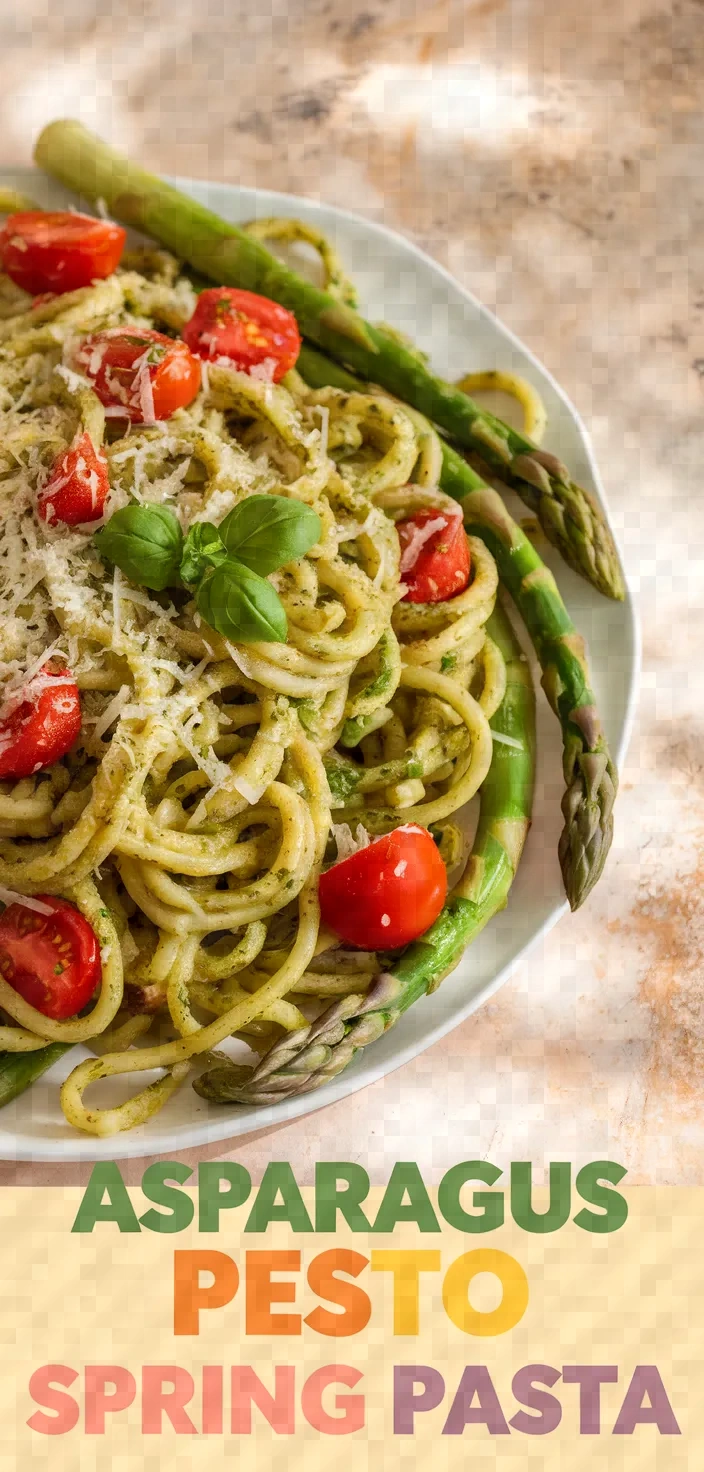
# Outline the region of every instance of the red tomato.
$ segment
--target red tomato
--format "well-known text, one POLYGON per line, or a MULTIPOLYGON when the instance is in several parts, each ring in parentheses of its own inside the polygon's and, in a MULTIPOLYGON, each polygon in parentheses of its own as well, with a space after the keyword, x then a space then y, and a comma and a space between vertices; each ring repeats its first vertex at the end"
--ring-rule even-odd
POLYGON ((17 780, 27 777, 59 760, 72 746, 81 729, 81 708, 78 688, 69 670, 64 667, 53 673, 44 667, 33 677, 22 692, 17 704, 3 717, 0 713, 0 780, 17 780))
POLYGON ((415 603, 435 603, 454 597, 468 586, 470 571, 470 555, 461 512, 454 514, 427 508, 396 524, 401 547, 401 578, 407 589, 403 600, 415 603))
POLYGON ((119 410, 119 414, 133 422, 149 424, 169 418, 176 409, 189 405, 197 395, 201 380, 200 362, 180 340, 175 341, 163 334, 140 326, 108 328, 83 340, 75 354, 75 363, 90 380, 101 402, 111 411, 119 410))
POLYGON ((108 469, 104 456, 96 452, 89 434, 85 432, 55 462, 48 481, 38 495, 37 506, 39 517, 50 525, 61 523, 72 526, 97 520, 102 514, 109 489, 108 469))
POLYGON ((89 285, 93 280, 108 277, 118 266, 126 238, 126 231, 119 225, 76 212, 66 211, 49 212, 31 211, 11 215, 0 233, 0 258, 4 270, 16 284, 33 295, 48 292, 63 293, 89 285))
POLYGON ((259 365, 270 366, 271 381, 278 382, 296 363, 301 347, 301 339, 295 316, 285 308, 267 298, 245 290, 222 287, 204 290, 199 296, 196 310, 182 332, 184 340, 192 350, 208 360, 222 356, 231 360, 236 367, 248 372, 259 365))
POLYGON ((101 963, 99 942, 91 926, 79 911, 66 900, 48 895, 39 895, 36 899, 51 909, 51 915, 42 914, 19 903, 12 903, 0 916, 0 974, 28 1002, 45 1016, 58 1021, 73 1017, 89 1002, 101 978, 101 963))
POLYGON ((365 950, 392 949, 403 946, 424 934, 440 914, 447 894, 447 876, 445 866, 430 834, 417 824, 406 824, 338 863, 321 875, 319 889, 322 921, 346 942, 365 950))

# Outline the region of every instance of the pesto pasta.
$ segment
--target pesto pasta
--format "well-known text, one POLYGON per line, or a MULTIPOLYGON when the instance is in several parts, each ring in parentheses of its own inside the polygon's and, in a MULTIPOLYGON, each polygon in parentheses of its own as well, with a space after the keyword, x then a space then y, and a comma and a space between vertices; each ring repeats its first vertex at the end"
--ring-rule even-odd
MULTIPOLYGON (((442 445, 429 423, 380 390, 310 389, 294 369, 279 383, 219 360, 204 364, 200 392, 166 420, 125 427, 107 412, 86 376, 76 371, 76 346, 88 335, 122 326, 178 335, 197 305, 194 286, 165 252, 142 250, 104 281, 35 304, 5 279, 0 298, 0 662, 5 714, 25 689, 69 666, 81 696, 81 735, 62 759, 19 780, 0 780, 0 900, 60 895, 79 907, 98 937, 103 978, 91 1009, 67 1020, 49 1019, 0 975, 0 1049, 28 1054, 52 1044, 85 1043, 95 1055, 74 1067, 60 1093, 69 1123, 100 1137, 144 1123, 212 1050, 235 1035, 257 1053, 313 1021, 328 1003, 373 988, 387 968, 385 955, 348 948, 320 924, 318 885, 323 862, 408 822, 430 827, 450 868, 467 856, 457 812, 480 790, 493 758, 491 720, 505 696, 507 662, 486 629, 497 595, 497 566, 483 539, 468 537, 472 580, 456 598, 433 603, 406 602, 396 523, 420 512, 457 512, 454 501, 439 488, 442 445), (130 505, 169 508, 184 534, 199 524, 218 527, 234 508, 254 495, 278 496, 309 506, 319 517, 319 541, 268 577, 287 615, 287 642, 230 640, 203 619, 189 589, 140 587, 102 556, 94 532, 130 505), (36 504, 56 459, 85 432, 106 458, 110 490, 100 521, 68 526, 40 520, 36 504), (121 1103, 102 1108, 83 1097, 91 1083, 156 1069, 161 1075, 121 1103)), ((324 266, 344 301, 353 300, 336 261, 323 247, 324 266)), ((270 220, 259 225, 264 239, 286 235, 270 220)))

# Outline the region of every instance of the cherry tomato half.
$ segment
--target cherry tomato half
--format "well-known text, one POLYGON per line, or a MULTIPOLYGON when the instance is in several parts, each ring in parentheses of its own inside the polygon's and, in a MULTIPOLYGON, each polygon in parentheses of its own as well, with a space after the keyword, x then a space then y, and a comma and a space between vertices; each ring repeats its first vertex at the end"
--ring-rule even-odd
POLYGON ((447 894, 447 876, 445 866, 430 834, 418 824, 407 824, 380 838, 338 863, 321 875, 319 889, 322 921, 346 942, 364 950, 391 949, 403 946, 424 934, 440 914, 447 894))
POLYGON ((52 673, 45 668, 38 671, 25 687, 20 700, 5 717, 0 716, 0 780, 17 780, 27 777, 59 760, 72 746, 81 729, 81 708, 78 688, 69 670, 64 667, 52 673))
POLYGON ((453 514, 433 509, 427 509, 395 524, 401 547, 401 578, 407 589, 403 600, 415 603, 435 603, 454 597, 468 586, 470 571, 470 556, 461 513, 453 514))
POLYGON ((167 419, 178 409, 189 405, 197 395, 201 380, 200 362, 183 342, 142 326, 108 328, 83 340, 75 354, 76 366, 89 378, 99 399, 109 409, 118 409, 131 422, 148 424, 167 419))
POLYGON ((64 211, 51 212, 31 211, 10 215, 0 233, 0 261, 5 272, 19 286, 33 295, 46 292, 63 293, 89 285, 94 279, 103 279, 113 273, 120 261, 126 238, 126 231, 119 225, 76 212, 64 211))
POLYGON ((101 517, 109 490, 108 470, 104 456, 96 451, 88 433, 84 432, 56 461, 46 484, 38 495, 37 508, 40 518, 51 526, 60 522, 71 526, 94 521, 101 517))
POLYGON ((76 908, 63 898, 38 894, 37 899, 52 911, 48 916, 18 903, 12 903, 0 916, 0 973, 19 995, 45 1016, 59 1021, 73 1017, 89 1002, 101 978, 101 963, 99 942, 90 924, 76 908))
POLYGON ((223 356, 231 360, 235 366, 247 372, 256 366, 269 364, 271 381, 278 382, 296 363, 301 347, 301 339, 295 316, 285 308, 267 298, 245 290, 222 287, 204 290, 199 296, 195 312, 182 331, 183 339, 191 349, 205 359, 223 356))

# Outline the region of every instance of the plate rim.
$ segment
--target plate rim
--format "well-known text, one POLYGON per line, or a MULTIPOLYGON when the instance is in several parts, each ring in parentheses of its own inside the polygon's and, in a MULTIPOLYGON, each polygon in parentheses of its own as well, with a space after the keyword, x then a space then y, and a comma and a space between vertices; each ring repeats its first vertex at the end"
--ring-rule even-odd
MULTIPOLYGON (((245 1140, 249 1135, 311 1115, 373 1085, 425 1052, 482 1007, 508 980, 521 961, 529 955, 569 910, 566 898, 554 908, 528 940, 490 980, 448 1016, 439 1020, 417 1040, 410 1039, 392 1058, 374 1064, 374 1049, 365 1054, 365 1066, 344 1071, 338 1078, 316 1091, 258 1109, 254 1123, 248 1115, 245 1129, 232 1131, 233 1119, 221 1120, 208 1114, 155 1140, 145 1139, 141 1131, 150 1129, 148 1123, 136 1130, 102 1138, 78 1134, 51 1144, 20 1140, 11 1153, 0 1137, 0 1163, 83 1164, 109 1159, 145 1159, 245 1140), (107 1146, 97 1153, 97 1144, 107 1146)), ((416 259, 460 295, 494 330, 536 368, 568 412, 582 444, 597 499, 611 529, 624 568, 626 589, 622 606, 632 650, 622 730, 615 753, 617 767, 622 766, 632 735, 638 701, 642 654, 640 620, 623 553, 588 430, 573 401, 552 374, 522 339, 445 267, 399 231, 374 218, 328 203, 320 198, 218 180, 166 174, 164 179, 182 189, 221 189, 227 193, 260 195, 290 207, 328 213, 364 229, 416 259)), ((0 177, 43 179, 41 172, 32 167, 10 166, 0 169, 0 177)))

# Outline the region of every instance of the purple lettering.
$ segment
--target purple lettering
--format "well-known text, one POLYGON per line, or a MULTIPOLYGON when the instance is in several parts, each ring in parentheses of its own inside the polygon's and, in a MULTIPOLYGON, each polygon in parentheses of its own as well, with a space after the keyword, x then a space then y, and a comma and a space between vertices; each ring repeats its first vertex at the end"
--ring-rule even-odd
POLYGON ((395 1365, 394 1370, 394 1434, 405 1435, 414 1435, 414 1417, 417 1412, 425 1412, 436 1408, 442 1401, 445 1390, 445 1382, 439 1372, 432 1367, 420 1365, 395 1365), (416 1383, 423 1387, 419 1394, 414 1393, 416 1383))
POLYGON ((545 1435, 555 1430, 560 1423, 562 1416, 562 1409, 558 1399, 546 1391, 536 1388, 536 1384, 552 1386, 560 1379, 560 1372, 552 1367, 541 1364, 531 1364, 517 1371, 512 1382, 512 1392, 518 1403, 540 1413, 536 1416, 529 1415, 523 1410, 519 1411, 509 1423, 512 1428, 527 1435, 545 1435))
POLYGON ((600 1422, 600 1386, 604 1383, 615 1383, 619 1380, 617 1366, 600 1366, 577 1365, 563 1367, 563 1379, 565 1383, 580 1384, 580 1435, 598 1435, 601 1429, 600 1422))
POLYGON ((485 1424, 491 1435, 511 1434, 504 1416, 488 1370, 485 1364, 465 1367, 447 1419, 443 1429, 443 1435, 460 1435, 467 1424, 485 1424), (476 1394, 478 1405, 472 1406, 476 1394))
POLYGON ((653 1365, 642 1365, 636 1367, 613 1430, 613 1435, 631 1435, 638 1424, 655 1424, 662 1435, 681 1435, 681 1431, 674 1414, 658 1369, 653 1365), (643 1406, 643 1400, 647 1393, 651 1405, 643 1406))

